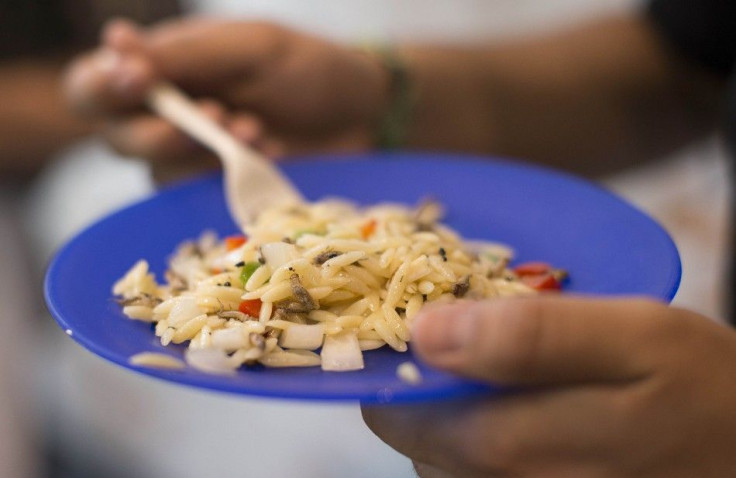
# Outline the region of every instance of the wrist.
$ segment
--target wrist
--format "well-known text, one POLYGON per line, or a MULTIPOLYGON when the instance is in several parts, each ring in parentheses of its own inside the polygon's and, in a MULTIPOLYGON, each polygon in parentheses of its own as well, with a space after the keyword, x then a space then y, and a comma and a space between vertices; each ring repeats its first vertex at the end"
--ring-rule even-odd
POLYGON ((372 144, 375 148, 383 150, 392 150, 401 148, 406 145, 408 133, 413 117, 416 98, 411 75, 405 60, 392 47, 368 48, 366 52, 381 71, 381 91, 379 105, 372 122, 373 134, 372 144))

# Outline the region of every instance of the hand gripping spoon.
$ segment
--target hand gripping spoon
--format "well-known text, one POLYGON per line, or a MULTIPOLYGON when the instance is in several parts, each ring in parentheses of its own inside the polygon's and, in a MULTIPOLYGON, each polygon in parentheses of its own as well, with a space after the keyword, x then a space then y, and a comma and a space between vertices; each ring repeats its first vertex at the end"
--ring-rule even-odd
POLYGON ((213 151, 221 160, 224 171, 224 184, 226 200, 231 215, 236 222, 241 227, 250 223, 266 208, 276 205, 304 202, 303 197, 289 180, 263 155, 237 140, 218 124, 203 114, 190 98, 173 85, 162 82, 152 87, 148 94, 147 101, 152 110, 213 151))

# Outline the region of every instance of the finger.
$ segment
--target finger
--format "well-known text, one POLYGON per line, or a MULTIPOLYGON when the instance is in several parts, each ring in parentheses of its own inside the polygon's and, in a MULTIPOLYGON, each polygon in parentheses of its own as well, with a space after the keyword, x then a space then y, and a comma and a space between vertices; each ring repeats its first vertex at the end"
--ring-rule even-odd
POLYGON ((112 49, 122 53, 129 52, 141 52, 145 51, 145 41, 143 32, 138 27, 135 23, 123 18, 116 18, 109 21, 102 29, 101 40, 102 44, 112 49))
POLYGON ((187 179, 193 178, 209 171, 213 171, 220 167, 220 163, 214 154, 206 150, 202 150, 197 154, 191 154, 182 158, 180 161, 158 162, 151 163, 152 173, 154 179, 156 183, 161 184, 176 182, 187 179))
POLYGON ((363 418, 370 430, 395 450, 428 468, 438 469, 454 476, 472 477, 477 476, 504 476, 504 468, 496 465, 487 455, 493 452, 493 444, 487 441, 487 437, 481 434, 476 420, 479 415, 477 407, 486 403, 468 400, 458 400, 441 404, 375 405, 361 407, 363 418))
POLYGON ((272 25, 256 23, 232 22, 223 22, 199 18, 182 20, 165 24, 147 32, 146 39, 146 49, 153 57, 157 66, 165 77, 193 93, 210 92, 213 86, 226 80, 239 79, 255 70, 266 60, 278 57, 278 51, 282 46, 282 29, 272 25), (204 68, 207 72, 206 76, 202 74, 204 68))
POLYGON ((260 120, 254 115, 244 114, 240 113, 232 120, 227 123, 227 128, 232 135, 241 142, 248 145, 270 159, 277 160, 283 157, 287 152, 284 142, 272 136, 267 135, 264 127, 260 120))
POLYGON ((157 78, 152 63, 139 55, 122 55, 110 49, 100 49, 73 62, 66 74, 64 80, 65 93, 72 106, 81 113, 88 116, 95 116, 124 113, 142 107, 146 92, 157 78))
POLYGON ((312 134, 306 135, 302 132, 287 134, 271 135, 267 129, 262 136, 270 146, 273 146, 274 155, 270 156, 279 158, 288 155, 297 155, 327 153, 352 153, 358 151, 363 151, 371 147, 373 140, 369 135, 355 131, 349 131, 327 134, 312 134))
POLYGON ((289 153, 287 146, 281 140, 265 136, 265 137, 260 138, 253 143, 255 148, 262 152, 266 157, 277 161, 281 159, 289 153))
POLYGON ((143 114, 122 120, 115 120, 107 122, 101 133, 113 149, 118 153, 124 156, 141 158, 154 162, 169 162, 178 157, 195 154, 200 147, 191 139, 182 133, 164 119, 147 114, 143 114))
POLYGON ((653 366, 649 352, 667 331, 678 329, 674 326, 662 327, 668 309, 664 305, 645 300, 599 300, 564 297, 535 297, 520 299, 498 299, 480 302, 465 302, 428 308, 417 316, 412 330, 412 344, 419 356, 431 365, 469 377, 501 384, 549 384, 591 381, 634 380, 650 373, 653 366))
POLYGON ((262 138, 264 133, 261 121, 254 115, 242 113, 235 113, 226 121, 226 127, 233 137, 245 144, 251 144, 262 138))
POLYGON ((413 465, 416 473, 418 477, 423 478, 453 478, 454 475, 441 469, 431 465, 414 461, 413 460, 413 465))
MULTIPOLYGON (((509 396, 456 401, 441 404, 362 407, 363 417, 369 428, 387 444, 401 453, 425 465, 462 476, 535 476, 538 472, 592 467, 614 447, 624 447, 631 437, 621 425, 618 406, 625 401, 608 387, 597 385, 543 391, 539 393, 515 394, 509 396)), ((558 476, 591 476, 584 474, 558 473, 558 476)))
MULTIPOLYGON (((204 148, 198 144, 194 140, 167 121, 157 116, 145 114, 140 115, 119 121, 110 121, 103 130, 103 134, 111 146, 119 153, 126 156, 141 157, 153 162, 180 162, 191 156, 201 157, 204 148)), ((210 100, 203 100, 198 103, 203 113, 218 123, 224 124, 226 115, 223 107, 217 103, 210 100)))
MULTIPOLYGON (((372 432, 393 449, 415 461, 448 470, 456 467, 459 463, 450 450, 437 446, 429 437, 433 438, 438 435, 435 430, 445 430, 445 424, 454 414, 447 409, 447 404, 439 404, 434 406, 423 405, 361 405, 361 411, 364 422, 372 432), (427 420, 427 416, 432 416, 432 420, 427 420)), ((446 440, 453 443, 462 438, 464 432, 457 427, 449 430, 447 435, 442 438, 442 444, 446 440)), ((464 407, 464 402, 451 402, 456 406, 456 412, 461 414, 464 407)))

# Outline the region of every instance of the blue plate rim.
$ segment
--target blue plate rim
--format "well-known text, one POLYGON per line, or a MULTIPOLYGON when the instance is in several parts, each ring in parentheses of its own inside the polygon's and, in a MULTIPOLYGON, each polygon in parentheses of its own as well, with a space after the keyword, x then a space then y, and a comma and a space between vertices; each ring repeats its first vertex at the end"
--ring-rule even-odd
MULTIPOLYGON (((558 177, 604 194, 617 201, 622 202, 634 212, 653 224, 671 251, 674 269, 667 289, 660 298, 669 301, 675 296, 682 276, 682 265, 675 242, 659 222, 636 206, 600 184, 560 170, 515 159, 458 153, 410 151, 344 154, 340 153, 305 155, 284 159, 284 165, 304 163, 344 161, 352 162, 369 158, 371 162, 413 159, 446 163, 450 159, 456 162, 486 163, 490 161, 518 170, 531 170, 558 177)), ((391 397, 356 397, 353 393, 337 394, 327 397, 317 393, 301 393, 285 396, 277 391, 261 390, 236 390, 213 383, 207 384, 175 381, 166 376, 173 371, 133 366, 93 340, 77 332, 70 335, 73 340, 96 355, 129 370, 151 377, 160 378, 176 385, 208 389, 243 396, 255 396, 294 400, 339 401, 361 400, 367 403, 379 403, 392 400, 391 397)), ((221 178, 221 172, 213 172, 167 185, 148 195, 130 203, 81 229, 60 248, 49 263, 44 280, 44 297, 49 311, 63 331, 69 330, 71 325, 66 322, 58 308, 52 289, 52 278, 77 239, 93 228, 102 227, 107 221, 114 221, 128 210, 155 200, 160 194, 185 189, 209 179, 221 178)), ((439 398, 443 399, 491 393, 495 390, 491 385, 468 381, 449 385, 446 389, 416 389, 414 393, 402 391, 401 402, 425 401, 439 398)))

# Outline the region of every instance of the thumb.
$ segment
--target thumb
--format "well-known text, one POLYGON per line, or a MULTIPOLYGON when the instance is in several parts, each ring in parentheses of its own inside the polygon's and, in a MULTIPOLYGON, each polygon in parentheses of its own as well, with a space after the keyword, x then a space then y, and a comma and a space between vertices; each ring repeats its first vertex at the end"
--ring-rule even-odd
POLYGON ((664 331, 670 330, 667 312, 673 310, 656 302, 640 299, 601 300, 569 297, 535 297, 511 299, 497 299, 478 302, 462 302, 426 308, 415 320, 412 330, 412 348, 427 364, 471 378, 511 385, 553 384, 592 381, 632 380, 650 373, 653 365, 652 348, 664 331))

